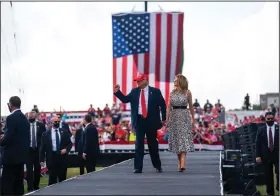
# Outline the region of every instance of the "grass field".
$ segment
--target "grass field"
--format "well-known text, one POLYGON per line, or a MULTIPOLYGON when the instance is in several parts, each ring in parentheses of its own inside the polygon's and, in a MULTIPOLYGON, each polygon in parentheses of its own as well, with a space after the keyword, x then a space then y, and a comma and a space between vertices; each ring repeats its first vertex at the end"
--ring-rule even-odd
MULTIPOLYGON (((257 186, 257 190, 262 194, 260 195, 267 195, 266 190, 266 186, 264 185, 262 186, 257 186)), ((275 187, 274 185, 275 191, 275 195, 279 195, 279 193, 276 189, 276 185, 277 181, 276 180, 276 176, 274 172, 274 177, 275 187)))
MULTIPOLYGON (((257 190, 261 193, 261 195, 265 196, 263 195, 267 195, 266 190, 266 186, 264 185, 262 186, 257 186, 257 190)), ((279 195, 279 193, 275 188, 275 195, 279 195)))
MULTIPOLYGON (((68 168, 67 173, 67 179, 77 176, 81 173, 80 172, 79 168, 68 168)), ((47 175, 43 177, 41 177, 40 182, 40 188, 43 188, 47 186, 48 184, 48 177, 47 175)), ((24 189, 25 187, 25 193, 27 193, 27 185, 25 181, 24 187, 25 185, 24 189)), ((96 169, 97 171, 103 168, 101 167, 96 167, 96 169)), ((86 168, 85 171, 86 173, 86 168)))

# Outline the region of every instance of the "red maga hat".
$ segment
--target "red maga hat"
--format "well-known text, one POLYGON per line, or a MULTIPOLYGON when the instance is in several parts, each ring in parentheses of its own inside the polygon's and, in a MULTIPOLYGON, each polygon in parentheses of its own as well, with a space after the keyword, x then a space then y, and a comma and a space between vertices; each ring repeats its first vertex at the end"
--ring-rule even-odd
POLYGON ((148 80, 148 76, 145 74, 138 73, 140 74, 137 76, 138 77, 133 80, 138 82, 139 81, 145 80, 148 80))

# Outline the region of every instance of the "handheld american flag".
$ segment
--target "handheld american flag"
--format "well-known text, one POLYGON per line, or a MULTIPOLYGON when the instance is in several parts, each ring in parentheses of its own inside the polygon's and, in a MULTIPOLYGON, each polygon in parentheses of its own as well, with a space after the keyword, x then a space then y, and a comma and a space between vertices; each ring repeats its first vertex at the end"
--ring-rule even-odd
MULTIPOLYGON (((168 103, 169 94, 173 86, 173 82, 175 75, 182 72, 183 62, 183 20, 184 14, 181 12, 161 12, 157 13, 125 13, 112 15, 113 41, 113 85, 120 84, 121 90, 126 96, 137 84, 132 80, 137 77, 138 73, 144 73, 149 75, 149 84, 157 88, 160 88, 163 96, 168 103)), ((114 102, 118 104, 121 102, 114 97, 114 102)))

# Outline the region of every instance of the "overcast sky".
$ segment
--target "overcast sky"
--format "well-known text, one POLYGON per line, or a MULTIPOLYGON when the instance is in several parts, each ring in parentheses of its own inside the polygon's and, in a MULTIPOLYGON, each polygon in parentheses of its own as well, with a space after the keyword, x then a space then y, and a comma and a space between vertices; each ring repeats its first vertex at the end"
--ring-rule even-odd
MULTIPOLYGON (((10 8, 10 4, 1 2, 1 114, 8 113, 6 104, 10 96, 19 95, 23 101, 23 111, 31 110, 33 104, 37 104, 40 109, 46 111, 57 109, 61 106, 66 110, 86 110, 91 103, 95 106, 103 107, 107 103, 112 104, 112 35, 111 14, 119 12, 143 11, 145 3, 137 2, 105 2, 17 2, 13 3, 13 9, 10 8), (14 30, 16 34, 16 43, 13 38, 14 30), (24 94, 20 93, 18 89, 23 89, 24 94)), ((190 82, 190 88, 194 97, 204 104, 207 98, 213 103, 219 98, 226 108, 240 108, 246 93, 250 94, 252 103, 257 102, 261 93, 279 92, 279 14, 278 3, 248 2, 229 2, 225 3, 217 2, 189 2, 167 3, 154 2, 149 4, 149 11, 160 11, 160 7, 165 11, 181 11, 185 12, 184 31, 184 39, 185 57, 183 73, 190 82)))

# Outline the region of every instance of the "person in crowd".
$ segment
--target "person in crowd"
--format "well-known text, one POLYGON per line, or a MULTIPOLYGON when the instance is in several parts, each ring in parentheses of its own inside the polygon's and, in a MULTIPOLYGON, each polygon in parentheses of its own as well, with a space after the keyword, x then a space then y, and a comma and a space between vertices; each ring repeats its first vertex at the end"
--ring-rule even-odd
POLYGON ((52 128, 49 130, 43 133, 42 138, 40 150, 40 166, 44 166, 46 160, 46 165, 48 170, 49 176, 48 186, 49 185, 56 184, 57 182, 61 182, 65 180, 66 180, 67 170, 67 156, 72 147, 72 145, 68 131, 62 128, 58 128, 60 127, 60 119, 57 117, 53 117, 51 120, 52 124, 52 128))
POLYGON ((97 123, 98 127, 102 127, 103 128, 105 124, 105 117, 104 119, 102 114, 98 114, 98 116, 97 123))
POLYGON ((200 105, 197 99, 196 98, 194 104, 193 102, 193 107, 196 108, 200 107, 200 105))
POLYGON ((157 137, 157 130, 161 128, 164 123, 165 125, 166 115, 166 106, 165 101, 161 93, 160 89, 155 88, 148 85, 148 76, 144 74, 139 74, 137 78, 133 79, 137 82, 138 87, 132 89, 128 95, 124 95, 120 90, 120 86, 115 84, 114 90, 114 94, 118 99, 124 103, 131 103, 131 113, 132 127, 136 132, 135 156, 134 163, 134 173, 142 173, 143 166, 144 150, 144 140, 146 134, 152 163, 157 172, 162 172, 161 161, 160 161, 158 144, 157 137), (162 115, 162 120, 161 122, 160 115, 160 110, 162 115))
POLYGON ((115 102, 112 104, 111 111, 112 113, 113 111, 113 113, 118 110, 118 108, 115 102))
POLYGON ((6 120, 6 129, 4 135, 1 136, 0 145, 2 148, 2 167, 3 165, 1 184, 1 195, 24 195, 24 165, 27 162, 28 158, 30 143, 30 124, 27 119, 25 115, 21 111, 21 101, 18 96, 14 96, 9 99, 8 107, 11 113, 6 120))
POLYGON ((131 131, 130 129, 129 137, 129 141, 132 141, 130 142, 135 141, 136 141, 136 132, 132 129, 131 131))
POLYGON ((208 129, 206 133, 203 135, 203 139, 206 141, 207 141, 208 144, 212 144, 218 141, 216 135, 215 135, 213 126, 211 125, 208 129))
POLYGON ((98 132, 95 126, 92 125, 92 117, 89 115, 85 115, 83 122, 83 123, 85 126, 80 143, 80 149, 79 153, 85 161, 85 165, 88 173, 95 171, 96 167, 96 161, 99 155, 100 150, 99 147, 99 141, 98 132))
POLYGON ((71 133, 69 125, 66 123, 64 119, 62 119, 63 114, 59 113, 61 114, 57 114, 58 121, 60 122, 59 128, 61 128, 67 131, 68 134, 70 138, 71 137, 72 133, 71 133))
POLYGON ((110 134, 110 135, 109 139, 112 140, 114 139, 114 126, 112 125, 108 126, 105 126, 104 129, 106 132, 110 134))
POLYGON ((250 101, 250 97, 248 93, 247 93, 244 99, 244 103, 246 110, 249 110, 251 106, 250 101))
POLYGON ((220 99, 218 99, 216 104, 214 105, 217 105, 220 109, 222 106, 221 102, 220 104, 220 99))
POLYGON ((217 141, 221 142, 222 140, 223 131, 220 125, 219 127, 217 127, 216 131, 215 129, 216 133, 217 141))
POLYGON ((198 108, 194 108, 194 116, 196 123, 199 123, 200 121, 200 115, 198 111, 198 108))
POLYGON ((122 129, 120 126, 115 132, 115 140, 119 142, 120 141, 126 141, 128 140, 129 130, 125 129, 122 129))
POLYGON ((194 133, 194 137, 193 135, 194 141, 195 141, 199 143, 202 143, 203 141, 202 137, 201 137, 204 133, 203 125, 201 124, 199 124, 197 130, 195 127, 194 133))
POLYGON ((275 171, 277 184, 276 182, 276 190, 279 191, 279 126, 273 122, 275 117, 273 112, 268 112, 265 114, 266 124, 267 125, 259 127, 256 139, 256 162, 259 163, 263 163, 264 165, 264 170, 266 186, 266 191, 268 195, 274 195, 274 179, 273 164, 275 171))
POLYGON ((37 114, 35 115, 39 114, 39 110, 37 105, 34 105, 32 111, 33 111, 37 114))
POLYGON ((105 116, 104 121, 105 119, 105 126, 111 126, 112 124, 112 118, 110 113, 107 113, 105 116))
POLYGON ((119 114, 117 110, 114 110, 112 113, 111 117, 112 119, 112 125, 118 125, 120 123, 121 115, 122 114, 119 114))
POLYGON ((94 119, 96 115, 95 113, 95 110, 92 105, 93 104, 90 104, 90 108, 88 110, 88 114, 92 116, 94 119))
POLYGON ((204 111, 206 112, 208 110, 213 111, 212 110, 213 106, 209 101, 207 98, 205 105, 204 106, 204 111), (208 108, 209 108, 210 109, 208 109, 208 108))
POLYGON ((103 116, 103 112, 98 106, 97 111, 97 116, 103 116))
POLYGON ((104 109, 103 110, 105 116, 109 114, 110 114, 111 111, 108 105, 109 104, 106 104, 104 109))
POLYGON ((192 100, 192 96, 191 92, 188 87, 188 82, 186 77, 180 74, 175 77, 174 83, 174 89, 171 93, 169 99, 170 101, 168 105, 167 114, 168 122, 167 127, 167 131, 169 136, 168 140, 169 146, 170 151, 177 154, 178 158, 178 171, 182 173, 185 169, 185 165, 186 153, 194 151, 194 147, 192 129, 195 126, 194 111, 192 100))
POLYGON ((110 131, 108 129, 110 128, 106 127, 105 127, 103 131, 102 136, 103 142, 107 142, 112 140, 112 136, 110 131))
POLYGON ((29 154, 29 158, 26 165, 27 173, 27 189, 29 192, 40 189, 39 188, 41 173, 41 168, 39 158, 39 147, 40 149, 42 135, 46 130, 45 125, 40 122, 36 120, 36 112, 33 111, 29 113, 28 117, 30 124, 30 141, 29 154))
POLYGON ((230 123, 228 123, 227 126, 227 132, 231 132, 235 131, 236 127, 235 129, 235 126, 230 123))

